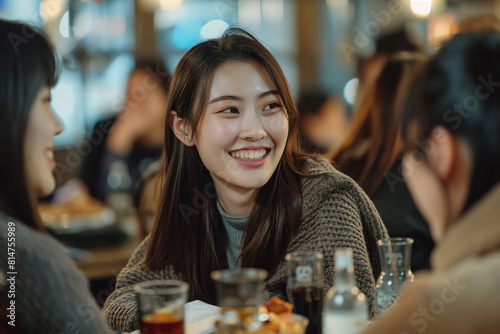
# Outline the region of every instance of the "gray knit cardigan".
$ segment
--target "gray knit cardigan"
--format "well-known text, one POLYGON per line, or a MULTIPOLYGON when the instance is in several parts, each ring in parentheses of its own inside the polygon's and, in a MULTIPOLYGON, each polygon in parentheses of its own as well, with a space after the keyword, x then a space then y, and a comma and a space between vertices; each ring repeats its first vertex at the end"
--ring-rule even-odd
MULTIPOLYGON (((15 312, 15 327, 5 327, 19 333, 70 333, 95 334, 111 333, 105 322, 100 309, 90 291, 87 279, 76 267, 61 244, 49 235, 37 231, 0 211, 0 298, 7 298, 9 305, 14 302, 15 312), (3 287, 2 276, 10 279, 7 287, 3 287)), ((0 321, 7 322, 11 319, 2 317, 0 321)))
MULTIPOLYGON (((371 316, 374 311, 374 295, 375 281, 380 272, 380 264, 376 247, 376 240, 387 237, 387 232, 373 204, 360 187, 351 179, 338 171, 326 160, 317 161, 307 158, 305 165, 305 172, 310 175, 322 174, 315 177, 302 177, 303 211, 301 225, 288 244, 287 252, 304 251, 317 251, 323 254, 324 293, 334 284, 334 252, 336 248, 349 247, 353 249, 356 280, 359 287, 367 297, 371 316)), ((116 289, 108 298, 103 309, 105 318, 112 329, 119 331, 132 331, 138 328, 139 324, 136 296, 132 286, 139 282, 160 279, 181 279, 183 278, 170 267, 157 271, 145 270, 144 261, 148 240, 147 236, 117 278, 116 289)), ((272 295, 285 293, 287 276, 287 264, 283 258, 274 272, 265 281, 265 298, 269 299, 272 295)))

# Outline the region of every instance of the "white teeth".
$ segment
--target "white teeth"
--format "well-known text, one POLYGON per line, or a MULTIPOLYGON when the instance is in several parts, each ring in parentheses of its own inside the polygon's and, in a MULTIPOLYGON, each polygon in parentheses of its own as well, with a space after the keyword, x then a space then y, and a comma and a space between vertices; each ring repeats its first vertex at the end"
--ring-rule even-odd
POLYGON ((47 151, 46 156, 50 159, 54 159, 54 152, 52 151, 47 151))
POLYGON ((232 157, 245 161, 250 161, 259 160, 263 158, 266 153, 266 149, 264 149, 257 151, 253 151, 249 153, 245 153, 233 152, 231 154, 232 157))

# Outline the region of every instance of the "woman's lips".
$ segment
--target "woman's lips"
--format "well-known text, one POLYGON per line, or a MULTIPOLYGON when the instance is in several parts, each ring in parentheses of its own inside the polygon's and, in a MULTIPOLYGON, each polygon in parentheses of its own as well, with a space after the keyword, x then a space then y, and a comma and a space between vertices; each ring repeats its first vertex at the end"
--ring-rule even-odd
POLYGON ((54 168, 56 167, 56 162, 54 158, 54 149, 52 148, 50 148, 46 150, 46 157, 51 167, 54 168))
POLYGON ((267 153, 267 149, 265 148, 259 148, 257 149, 244 149, 230 152, 230 154, 233 158, 244 161, 257 161, 263 158, 267 153))
POLYGON ((265 163, 271 151, 271 149, 267 148, 259 148, 255 149, 243 149, 229 152, 230 156, 238 162, 238 163, 247 167, 258 167, 265 163))

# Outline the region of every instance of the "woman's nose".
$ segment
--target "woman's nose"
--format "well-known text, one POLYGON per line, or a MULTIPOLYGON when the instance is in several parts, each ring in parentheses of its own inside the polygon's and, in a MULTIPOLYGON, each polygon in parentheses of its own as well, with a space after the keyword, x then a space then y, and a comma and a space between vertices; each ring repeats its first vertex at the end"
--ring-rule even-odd
POLYGON ((53 117, 54 119, 54 123, 55 127, 54 136, 58 135, 64 130, 64 126, 58 115, 52 110, 53 117))
POLYGON ((240 137, 246 140, 253 141, 257 141, 262 139, 266 137, 267 133, 265 127, 265 125, 260 115, 256 112, 252 111, 253 112, 247 112, 242 120, 241 130, 240 133, 240 137))

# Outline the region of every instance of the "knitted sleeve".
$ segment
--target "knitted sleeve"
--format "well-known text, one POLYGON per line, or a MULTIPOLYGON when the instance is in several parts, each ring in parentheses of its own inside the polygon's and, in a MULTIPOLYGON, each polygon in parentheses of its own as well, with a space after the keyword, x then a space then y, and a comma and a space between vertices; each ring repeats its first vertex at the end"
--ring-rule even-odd
POLYGON ((375 282, 380 270, 380 265, 375 244, 377 240, 387 236, 385 229, 376 211, 369 210, 365 203, 359 201, 359 194, 353 193, 354 187, 345 184, 346 188, 334 189, 317 211, 316 219, 317 229, 321 232, 316 242, 320 243, 324 249, 324 255, 323 264, 325 280, 325 290, 334 285, 334 249, 347 247, 353 249, 355 275, 358 288, 367 296, 370 315, 374 315, 375 282))
MULTIPOLYGON (((14 292, 9 298, 14 302, 16 318, 15 325, 24 333, 111 333, 102 316, 99 308, 90 292, 88 282, 82 273, 77 269, 60 244, 50 238, 16 222, 15 261, 15 275, 8 274, 6 278, 12 278, 14 292)), ((2 252, 0 256, 0 271, 4 270, 7 274, 7 262, 2 252)), ((3 247, 7 245, 4 233, 0 233, 0 243, 3 247)), ((0 220, 0 228, 5 229, 7 224, 0 220)))
POLYGON ((302 225, 290 243, 288 251, 309 250, 321 252, 323 257, 324 292, 326 293, 334 283, 334 253, 337 248, 350 247, 353 251, 356 280, 359 288, 367 297, 370 315, 374 315, 374 296, 375 282, 380 272, 380 263, 377 252, 376 241, 387 236, 387 232, 373 204, 368 197, 354 181, 345 175, 322 163, 314 165, 315 168, 323 168, 324 174, 305 178, 302 187, 303 203, 302 225))
POLYGON ((150 271, 145 268, 144 261, 149 237, 146 237, 144 241, 138 246, 125 268, 118 275, 115 289, 107 299, 103 308, 103 314, 108 324, 113 330, 126 332, 130 332, 139 329, 139 316, 136 295, 134 289, 134 284, 145 281, 165 279, 179 279, 170 268, 158 271, 150 271))

